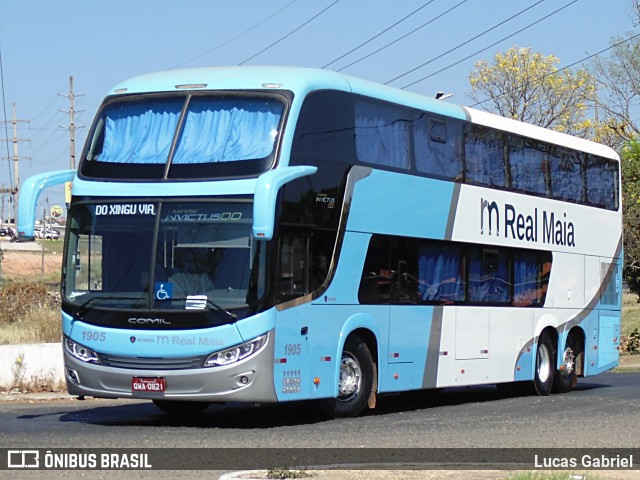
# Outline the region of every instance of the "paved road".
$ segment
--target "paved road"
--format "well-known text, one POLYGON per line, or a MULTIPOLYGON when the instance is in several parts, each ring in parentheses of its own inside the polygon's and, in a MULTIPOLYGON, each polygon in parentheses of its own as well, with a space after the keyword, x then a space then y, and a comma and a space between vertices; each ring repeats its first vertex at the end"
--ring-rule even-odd
MULTIPOLYGON (((336 448, 342 450, 368 448, 547 448, 588 447, 622 449, 640 447, 640 373, 607 373, 592 379, 582 379, 577 390, 568 394, 545 397, 530 396, 501 398, 494 387, 447 389, 435 394, 405 394, 381 398, 376 410, 356 419, 326 420, 310 403, 300 403, 256 406, 236 405, 214 406, 195 419, 176 419, 160 412, 149 402, 89 399, 83 402, 72 400, 28 403, 21 401, 0 403, 0 447, 11 448, 27 447, 52 448, 70 447, 117 448, 181 448, 185 447, 204 448, 336 448)), ((193 478, 218 478, 210 472, 195 472, 193 478)), ((111 478, 115 472, 103 472, 98 478, 111 478)), ((152 475, 135 478, 165 478, 152 475)))

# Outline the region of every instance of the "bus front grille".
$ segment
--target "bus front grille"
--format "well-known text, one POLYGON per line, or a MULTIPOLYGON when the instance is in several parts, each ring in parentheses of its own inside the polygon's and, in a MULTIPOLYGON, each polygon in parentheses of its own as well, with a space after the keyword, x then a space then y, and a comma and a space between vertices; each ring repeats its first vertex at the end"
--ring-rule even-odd
POLYGON ((205 360, 206 355, 183 357, 174 357, 170 358, 164 357, 137 357, 97 354, 102 365, 110 367, 130 369, 163 370, 175 370, 201 368, 205 360))

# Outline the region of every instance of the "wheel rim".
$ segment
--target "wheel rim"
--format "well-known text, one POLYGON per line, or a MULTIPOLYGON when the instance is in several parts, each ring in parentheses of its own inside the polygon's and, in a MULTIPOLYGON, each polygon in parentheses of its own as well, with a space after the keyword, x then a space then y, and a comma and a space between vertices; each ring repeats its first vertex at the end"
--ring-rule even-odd
POLYGON ((362 381, 362 373, 360 365, 354 356, 350 352, 345 352, 342 357, 340 369, 338 401, 348 401, 357 395, 361 387, 362 381))
POLYGON ((551 355, 547 345, 541 344, 538 349, 537 370, 538 378, 542 383, 546 383, 550 379, 551 375, 551 355))
POLYGON ((563 354, 563 363, 561 367, 561 371, 564 376, 570 376, 574 372, 575 366, 575 355, 573 351, 570 347, 567 347, 563 354))

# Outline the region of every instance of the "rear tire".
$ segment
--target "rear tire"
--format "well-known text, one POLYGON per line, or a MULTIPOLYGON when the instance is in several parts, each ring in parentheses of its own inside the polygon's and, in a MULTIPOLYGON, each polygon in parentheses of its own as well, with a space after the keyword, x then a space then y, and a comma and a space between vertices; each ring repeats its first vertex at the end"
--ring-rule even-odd
POLYGON ((210 402, 195 402, 187 401, 165 400, 155 400, 154 398, 153 402, 155 406, 164 412, 167 413, 178 416, 192 416, 200 414, 210 406, 210 402))
POLYGON ((366 406, 370 395, 372 391, 374 371, 374 363, 368 347, 357 335, 351 335, 347 340, 342 353, 338 383, 338 394, 337 398, 321 400, 320 405, 323 411, 328 415, 335 418, 354 417, 360 414, 366 406))
POLYGON ((573 336, 569 335, 565 347, 559 360, 561 361, 560 367, 555 371, 553 387, 553 393, 568 393, 577 382, 576 367, 576 354, 577 352, 575 342, 573 336))
POLYGON ((554 381, 555 365, 556 365, 553 345, 548 335, 543 335, 539 337, 536 353, 536 361, 533 384, 533 389, 536 394, 542 396, 546 396, 550 394, 554 381))

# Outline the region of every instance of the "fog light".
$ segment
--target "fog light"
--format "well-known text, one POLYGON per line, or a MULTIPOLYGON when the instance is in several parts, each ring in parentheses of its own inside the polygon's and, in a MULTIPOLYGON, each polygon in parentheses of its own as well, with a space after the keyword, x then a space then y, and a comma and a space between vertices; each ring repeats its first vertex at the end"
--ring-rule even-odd
POLYGON ((237 387, 245 387, 251 383, 252 381, 253 373, 255 372, 246 372, 236 376, 234 380, 237 387))
POLYGON ((66 370, 67 378, 72 382, 78 384, 80 384, 80 380, 78 375, 76 371, 72 369, 68 368, 66 370))

